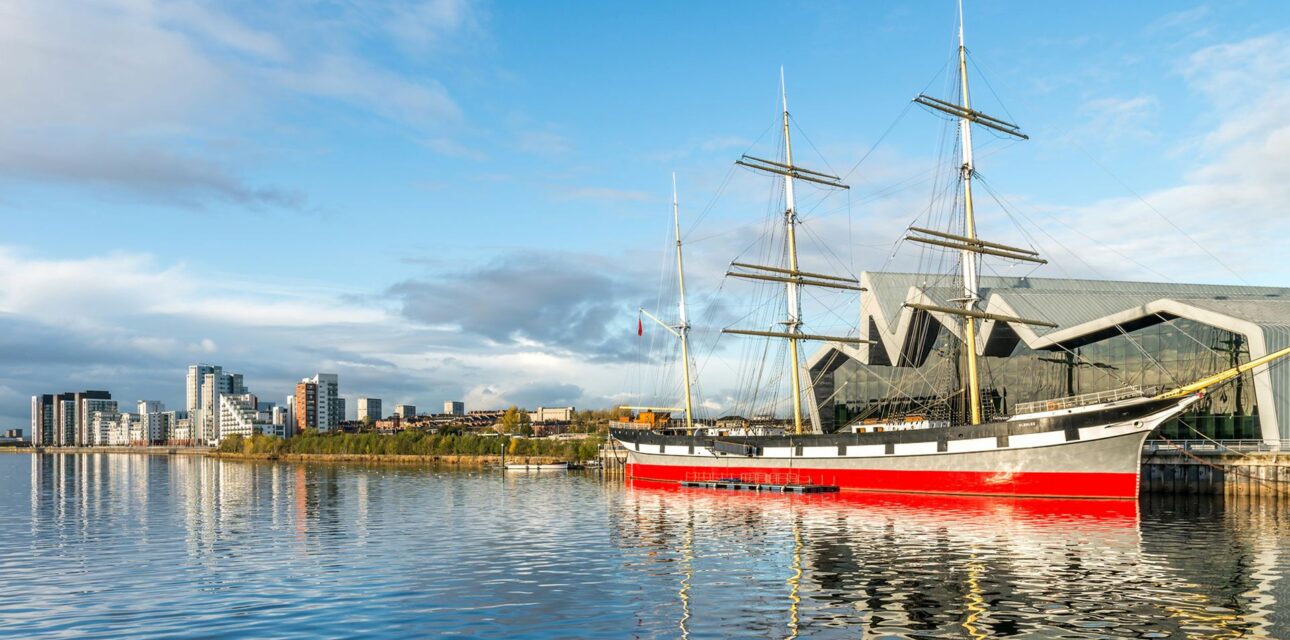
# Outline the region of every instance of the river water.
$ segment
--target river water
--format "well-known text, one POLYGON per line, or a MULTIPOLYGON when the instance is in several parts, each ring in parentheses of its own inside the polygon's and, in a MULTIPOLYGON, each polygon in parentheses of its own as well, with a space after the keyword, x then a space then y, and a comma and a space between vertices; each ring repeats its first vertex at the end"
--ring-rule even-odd
POLYGON ((21 637, 399 637, 454 636, 475 638, 1058 637, 1290 637, 1290 504, 1204 500, 1193 497, 1125 503, 1086 501, 1029 501, 853 494, 798 496, 744 494, 635 485, 579 474, 440 471, 407 467, 234 462, 191 456, 70 455, 0 455, 0 634, 21 637))

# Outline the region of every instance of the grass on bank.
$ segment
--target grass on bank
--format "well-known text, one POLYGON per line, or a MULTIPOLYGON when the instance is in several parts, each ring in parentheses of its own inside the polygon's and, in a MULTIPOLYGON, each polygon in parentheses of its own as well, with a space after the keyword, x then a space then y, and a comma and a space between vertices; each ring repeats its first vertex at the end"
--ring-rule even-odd
POLYGON ((604 436, 594 436, 579 440, 557 440, 514 438, 503 436, 486 437, 469 434, 437 434, 407 429, 392 436, 373 433, 341 433, 321 434, 314 432, 305 432, 288 439, 262 435, 246 438, 239 435, 230 436, 221 442, 218 450, 223 453, 279 455, 306 454, 369 455, 499 455, 505 446, 507 456, 546 456, 576 462, 595 459, 604 436))

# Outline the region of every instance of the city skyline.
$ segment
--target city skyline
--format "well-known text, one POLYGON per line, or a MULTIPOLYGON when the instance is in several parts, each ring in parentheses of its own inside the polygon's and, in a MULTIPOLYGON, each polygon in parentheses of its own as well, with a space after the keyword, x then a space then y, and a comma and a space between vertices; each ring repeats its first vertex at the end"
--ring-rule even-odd
MULTIPOLYGON (((811 164, 844 172, 874 150, 855 177, 849 203, 805 216, 821 236, 850 238, 838 252, 850 271, 883 268, 902 229, 926 203, 926 188, 891 189, 934 164, 937 129, 907 101, 939 77, 953 35, 954 5, 783 7, 663 4, 649 9, 586 5, 515 6, 446 1, 321 10, 242 3, 15 3, 0 31, 7 43, 0 158, 6 238, 0 249, 0 427, 26 426, 31 395, 70 389, 109 389, 125 403, 144 398, 185 406, 174 372, 202 359, 230 364, 276 403, 309 371, 333 371, 345 380, 345 398, 380 397, 389 407, 459 398, 471 406, 610 406, 641 390, 635 309, 657 307, 658 266, 666 259, 671 171, 677 172, 695 306, 698 349, 726 315, 710 303, 726 264, 747 243, 764 207, 764 182, 729 166, 745 150, 774 155, 774 143, 758 137, 774 119, 780 65, 785 67, 790 105, 811 164)), ((1285 195, 1290 126, 1283 108, 1290 79, 1282 3, 1112 4, 1086 9, 983 1, 967 3, 966 36, 982 79, 975 93, 987 109, 1013 117, 1033 138, 1015 146, 984 140, 980 170, 1062 242, 1057 247, 1037 233, 1053 276, 1279 285, 1290 279, 1290 263, 1263 244, 1286 230, 1276 208, 1285 195), (1265 227, 1262 237, 1234 237, 1231 228, 1265 227)), ((701 374, 708 411, 720 412, 734 387, 730 350, 721 347, 701 374)))
MULTIPOLYGON (((126 399, 112 397, 111 389, 37 393, 30 398, 30 419, 26 428, 18 428, 32 444, 39 446, 135 446, 153 444, 207 446, 234 435, 246 437, 261 434, 289 438, 305 430, 326 433, 340 430, 344 423, 388 420, 412 420, 419 416, 414 405, 401 403, 384 413, 381 399, 367 396, 356 397, 354 419, 349 418, 345 394, 341 394, 339 375, 321 372, 301 379, 283 404, 277 401, 273 391, 251 390, 242 374, 229 372, 221 365, 195 362, 186 368, 184 409, 167 410, 164 401, 138 399, 133 413, 121 409, 126 399)), ((536 408, 540 423, 545 412, 568 423, 574 408, 536 408)), ((463 401, 444 401, 444 416, 466 416, 463 401)))

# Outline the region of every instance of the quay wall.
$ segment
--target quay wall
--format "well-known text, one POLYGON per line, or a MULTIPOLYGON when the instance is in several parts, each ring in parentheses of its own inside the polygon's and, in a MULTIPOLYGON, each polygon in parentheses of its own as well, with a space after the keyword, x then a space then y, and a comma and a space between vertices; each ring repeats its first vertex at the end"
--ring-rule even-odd
POLYGON ((1173 494, 1247 496, 1290 496, 1290 452, 1272 452, 1230 453, 1203 455, 1190 455, 1180 452, 1158 452, 1144 455, 1141 470, 1140 492, 1144 494, 1173 494))

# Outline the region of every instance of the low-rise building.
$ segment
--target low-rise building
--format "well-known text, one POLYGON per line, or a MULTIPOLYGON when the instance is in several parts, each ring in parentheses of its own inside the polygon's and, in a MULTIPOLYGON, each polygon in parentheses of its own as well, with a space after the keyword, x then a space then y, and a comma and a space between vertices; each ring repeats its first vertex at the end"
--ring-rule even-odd
POLYGON ((535 411, 529 412, 529 416, 532 423, 572 422, 575 407, 569 407, 538 407, 535 411))
POLYGON ((167 441, 171 444, 181 446, 191 446, 195 445, 193 431, 193 423, 191 418, 186 417, 182 418, 176 418, 167 441))
POLYGON ((379 420, 374 423, 375 429, 379 432, 388 434, 397 432, 406 429, 409 423, 404 420, 397 414, 386 420, 379 420))
POLYGON ((95 411, 90 414, 88 419, 89 431, 96 446, 128 446, 131 442, 132 429, 137 421, 132 413, 120 413, 114 411, 95 411))

